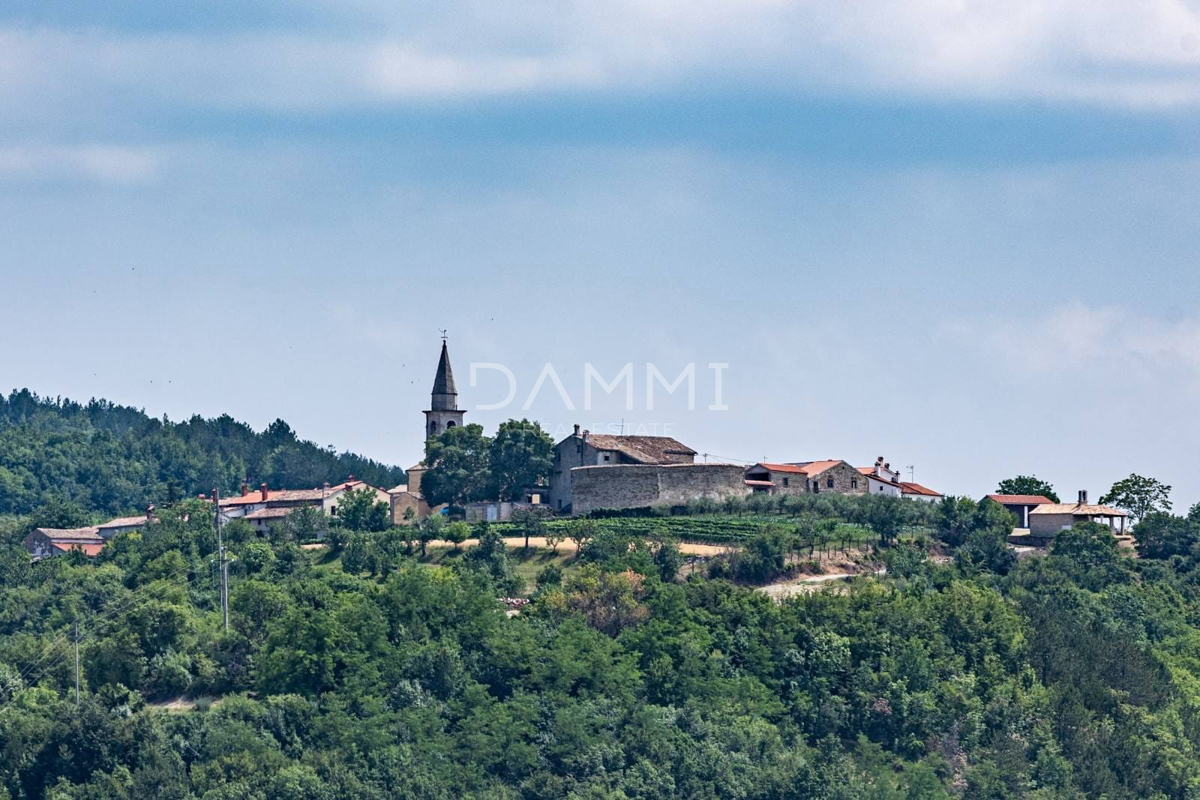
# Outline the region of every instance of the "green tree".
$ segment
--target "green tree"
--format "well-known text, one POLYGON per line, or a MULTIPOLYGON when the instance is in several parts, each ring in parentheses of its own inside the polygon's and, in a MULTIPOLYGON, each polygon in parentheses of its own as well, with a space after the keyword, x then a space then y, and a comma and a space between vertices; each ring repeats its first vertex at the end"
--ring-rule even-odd
POLYGON ((567 538, 575 542, 578 551, 582 551, 591 540, 595 537, 597 530, 597 526, 594 520, 586 518, 578 518, 570 520, 567 524, 567 538))
POLYGON ((1113 484, 1108 493, 1101 497, 1099 503, 1110 504, 1128 512, 1135 524, 1149 514, 1157 511, 1166 512, 1171 510, 1172 505, 1169 499, 1171 487, 1155 479, 1132 474, 1130 476, 1113 484))
POLYGON ((282 528, 285 538, 301 542, 323 540, 328 536, 331 518, 320 509, 314 506, 300 506, 286 516, 282 528))
POLYGON ((1004 495, 1038 495, 1043 496, 1056 504, 1060 501, 1051 484, 1034 476, 1019 475, 1015 477, 1002 480, 999 484, 996 493, 1004 495))
POLYGON ((1162 511, 1151 512, 1141 519, 1133 529, 1137 552, 1144 558, 1168 558, 1174 555, 1188 555, 1200 541, 1200 524, 1191 518, 1199 515, 1193 511, 1188 517, 1178 517, 1162 511))
POLYGON ((547 529, 546 518, 549 512, 540 506, 534 506, 530 508, 521 508, 514 510, 509 520, 524 536, 524 548, 528 550, 531 537, 545 537, 547 529))
POLYGON ((462 543, 468 539, 471 533, 469 525, 463 521, 450 522, 443 530, 442 535, 444 539, 454 545, 454 550, 458 551, 462 543))
POLYGON ((337 518, 343 527, 354 531, 379 532, 387 529, 390 525, 388 504, 378 500, 374 490, 365 487, 359 490, 350 490, 343 493, 337 504, 337 518))
POLYGON ((491 441, 489 463, 493 490, 500 500, 522 500, 526 489, 542 484, 547 480, 553 465, 553 441, 537 422, 522 419, 506 421, 500 425, 496 435, 491 441))
POLYGON ((446 504, 460 505, 487 498, 490 479, 489 461, 490 441, 483 433, 483 428, 476 423, 451 428, 427 441, 425 463, 429 466, 421 481, 422 492, 431 506, 446 504))

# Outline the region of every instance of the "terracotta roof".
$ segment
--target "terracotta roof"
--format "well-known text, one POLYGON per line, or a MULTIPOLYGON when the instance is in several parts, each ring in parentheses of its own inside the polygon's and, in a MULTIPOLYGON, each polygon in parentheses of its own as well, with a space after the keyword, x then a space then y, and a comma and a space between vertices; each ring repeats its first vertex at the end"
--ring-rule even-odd
MULTIPOLYGON (((221 506, 233 506, 252 505, 261 503, 318 501, 323 498, 324 489, 306 489, 304 490, 269 490, 267 500, 262 499, 260 490, 255 490, 246 495, 221 500, 221 506)), ((332 486, 330 492, 334 491, 332 486)))
POLYGON ((622 435, 588 434, 586 442, 597 450, 617 451, 638 463, 651 464, 669 463, 674 460, 671 456, 694 456, 696 451, 670 437, 622 435))
POLYGON ((1125 511, 1107 506, 1095 504, 1080 504, 1048 503, 1040 505, 1028 513, 1032 515, 1059 514, 1070 514, 1080 516, 1128 516, 1125 511))
POLYGON ((246 515, 241 519, 252 520, 261 519, 280 518, 285 517, 294 511, 294 508, 282 507, 280 508, 268 508, 260 509, 246 515))
POLYGON ((116 518, 98 526, 101 530, 109 528, 142 526, 148 523, 148 515, 142 515, 140 516, 116 518))
POLYGON ((842 460, 832 459, 808 462, 778 463, 759 462, 753 466, 764 468, 770 471, 811 476, 817 475, 836 465, 844 463, 842 460))
POLYGON ((38 528, 34 531, 45 535, 53 542, 104 542, 98 532, 98 528, 94 526, 84 527, 85 528, 67 529, 38 528))
POLYGON ((61 551, 65 553, 77 549, 82 551, 89 557, 94 557, 99 554, 104 545, 104 542, 65 542, 51 541, 51 548, 61 551))
POLYGON ((1041 495, 1012 495, 990 494, 986 497, 1000 504, 1015 505, 1032 505, 1053 504, 1053 501, 1041 495))
POLYGON ((803 467, 792 464, 784 464, 760 462, 750 468, 758 467, 774 472, 805 475, 806 473, 803 467))
POLYGON ((915 494, 919 495, 939 497, 943 496, 942 494, 917 483, 911 482, 900 482, 903 494, 915 494))
POLYGON ((747 485, 752 486, 761 486, 770 487, 775 485, 772 481, 758 480, 753 480, 747 479, 743 482, 747 485))

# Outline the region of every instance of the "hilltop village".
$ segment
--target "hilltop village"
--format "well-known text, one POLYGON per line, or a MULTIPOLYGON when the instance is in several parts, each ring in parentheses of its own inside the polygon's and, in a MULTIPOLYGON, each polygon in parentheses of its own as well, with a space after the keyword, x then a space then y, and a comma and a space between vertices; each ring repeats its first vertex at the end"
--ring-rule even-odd
MULTIPOLYGON (((422 485, 432 466, 423 458, 405 471, 407 482, 391 487, 374 486, 351 475, 339 483, 310 488, 251 486, 244 481, 235 496, 206 498, 216 503, 222 523, 240 518, 262 535, 300 508, 311 508, 328 517, 337 517, 340 502, 350 493, 369 495, 371 502, 385 509, 389 524, 410 525, 434 515, 458 514, 468 521, 506 521, 520 509, 567 517, 677 507, 702 499, 718 502, 755 495, 815 495, 824 493, 881 496, 922 503, 941 502, 944 493, 904 479, 882 455, 865 467, 840 458, 740 464, 697 460, 698 451, 672 437, 594 433, 575 425, 573 432, 553 445, 549 473, 503 498, 474 499, 453 507, 445 502, 431 503, 422 485)), ((1042 494, 992 494, 987 496, 1013 514, 1017 522, 1009 541, 1014 546, 1045 547, 1058 532, 1084 520, 1105 524, 1118 539, 1129 544, 1126 510, 1088 502, 1087 491, 1080 491, 1076 503, 1063 503, 1042 494)), ((26 537, 25 546, 35 560, 76 550, 93 557, 112 536, 142 528, 154 518, 153 505, 142 515, 116 518, 101 525, 69 529, 38 528, 26 537)), ((425 441, 436 440, 465 425, 467 409, 461 408, 447 343, 443 339, 428 409, 423 411, 425 441)))

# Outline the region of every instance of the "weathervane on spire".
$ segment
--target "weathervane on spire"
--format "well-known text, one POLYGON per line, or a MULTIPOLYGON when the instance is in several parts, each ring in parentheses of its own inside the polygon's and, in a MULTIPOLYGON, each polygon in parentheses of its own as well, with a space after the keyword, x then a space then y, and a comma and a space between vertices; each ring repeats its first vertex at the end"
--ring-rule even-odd
POLYGON ((447 339, 447 329, 439 329, 441 334, 442 341, 445 343, 447 339))

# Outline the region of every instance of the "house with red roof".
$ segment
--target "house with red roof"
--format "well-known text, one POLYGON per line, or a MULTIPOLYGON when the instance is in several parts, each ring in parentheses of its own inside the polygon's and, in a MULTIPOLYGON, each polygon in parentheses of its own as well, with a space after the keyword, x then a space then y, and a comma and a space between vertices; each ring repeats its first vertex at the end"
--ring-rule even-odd
POLYGON ((990 494, 986 498, 1003 505, 1008 511, 1014 515, 1017 521, 1016 528, 1027 530, 1030 526, 1030 513, 1039 506, 1054 504, 1053 500, 1041 495, 1016 495, 990 494))
POLYGON ((818 461, 781 463, 759 462, 745 469, 745 483, 752 491, 776 494, 796 494, 830 492, 846 494, 865 494, 867 490, 867 477, 843 459, 827 459, 818 461))
POLYGON ((866 477, 868 493, 875 495, 902 497, 903 489, 899 480, 899 472, 891 468, 889 463, 885 462, 881 455, 872 466, 858 468, 858 471, 866 477))
POLYGON ((334 485, 326 484, 322 488, 291 490, 270 490, 264 482, 257 491, 251 491, 248 485, 243 484, 240 496, 220 499, 221 516, 223 520, 244 519, 254 527, 257 532, 266 532, 272 524, 280 521, 293 511, 303 506, 309 506, 317 508, 327 515, 336 516, 338 502, 346 492, 366 490, 373 492, 376 500, 390 506, 392 496, 386 491, 350 476, 348 480, 334 485))
POLYGON ((75 550, 81 551, 89 557, 95 557, 103 547, 105 541, 100 534, 97 527, 91 526, 82 528, 70 529, 37 528, 24 539, 24 545, 35 561, 45 558, 63 555, 75 550))
POLYGON ((901 481, 901 498, 908 499, 924 502, 939 502, 943 499, 944 495, 920 484, 913 482, 907 482, 901 481))

